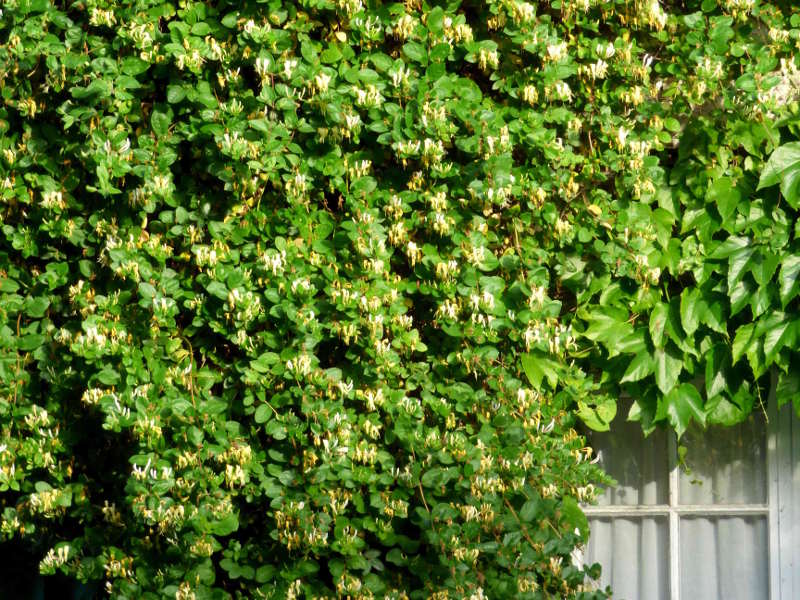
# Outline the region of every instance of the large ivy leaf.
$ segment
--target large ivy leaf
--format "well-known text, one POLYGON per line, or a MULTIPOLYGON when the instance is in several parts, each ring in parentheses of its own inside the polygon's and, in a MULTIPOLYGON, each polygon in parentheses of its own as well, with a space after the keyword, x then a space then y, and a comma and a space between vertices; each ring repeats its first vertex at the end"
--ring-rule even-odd
POLYGON ((609 350, 609 352, 613 352, 621 340, 633 333, 633 326, 629 323, 625 321, 621 321, 610 316, 599 313, 593 313, 586 316, 589 325, 582 335, 593 341, 602 342, 609 350))
POLYGON ((728 387, 727 378, 727 372, 731 363, 730 349, 724 344, 720 343, 711 348, 706 354, 705 376, 706 394, 709 399, 722 393, 728 387))
POLYGON ((735 335, 732 346, 732 363, 735 363, 746 353, 752 339, 755 328, 755 324, 747 324, 738 328, 735 335))
POLYGON ((647 350, 643 350, 632 359, 620 381, 621 383, 638 381, 653 373, 655 368, 655 362, 652 355, 647 350))
POLYGON ((587 426, 596 431, 609 431, 610 424, 616 415, 617 409, 617 403, 613 398, 603 397, 592 404, 581 401, 578 402, 578 415, 587 426))
POLYGON ((657 414, 659 418, 665 417, 680 438, 683 434, 693 418, 703 426, 706 421, 706 416, 701 395, 694 386, 687 382, 673 389, 660 400, 657 414))
POLYGON ((781 372, 779 376, 776 388, 776 396, 777 404, 779 408, 788 402, 792 402, 797 413, 800 417, 800 374, 793 368, 788 372, 781 372))
POLYGON ((680 313, 682 326, 687 335, 691 336, 697 329, 699 324, 704 318, 707 307, 702 298, 700 290, 696 288, 687 288, 681 293, 680 304, 680 313))
POLYGON ((526 354, 521 357, 522 367, 531 385, 536 389, 540 389, 544 378, 546 379, 551 388, 555 388, 558 383, 558 363, 540 354, 526 354))
POLYGON ((649 328, 651 339, 655 347, 660 349, 664 347, 665 330, 669 316, 669 309, 668 305, 659 303, 654 307, 650 314, 649 328))
POLYGON ((800 290, 800 256, 793 254, 789 254, 784 257, 781 262, 781 267, 779 275, 779 291, 782 308, 785 308, 788 303, 795 298, 800 290))
POLYGON ((777 148, 770 157, 759 178, 758 190, 781 183, 781 191, 792 208, 798 208, 800 197, 798 193, 798 183, 800 183, 800 142, 791 142, 777 148))
POLYGON ((735 186, 735 182, 730 177, 722 177, 712 183, 707 193, 706 198, 709 202, 713 202, 716 206, 724 222, 729 220, 736 210, 742 199, 742 193, 740 189, 735 186))
POLYGON ((654 355, 656 384, 662 393, 666 394, 672 390, 677 382, 680 374, 683 368, 682 358, 674 354, 671 348, 656 348, 654 355))
POLYGON ((738 283, 746 273, 755 252, 754 248, 749 247, 736 250, 730 257, 729 262, 727 279, 729 292, 734 289, 738 283))

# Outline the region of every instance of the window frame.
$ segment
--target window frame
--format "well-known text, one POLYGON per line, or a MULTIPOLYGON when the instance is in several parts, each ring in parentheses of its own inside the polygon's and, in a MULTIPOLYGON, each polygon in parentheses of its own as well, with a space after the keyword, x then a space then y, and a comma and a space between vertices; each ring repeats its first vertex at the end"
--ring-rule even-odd
MULTIPOLYGON (((800 551, 794 547, 800 540, 800 509, 800 470, 792 467, 800 458, 800 426, 796 423, 791 404, 777 410, 775 396, 777 373, 773 372, 769 397, 765 407, 756 406, 753 410, 766 410, 765 466, 766 470, 766 503, 716 505, 678 504, 678 494, 680 482, 676 434, 670 430, 667 437, 668 463, 668 503, 647 505, 615 505, 599 506, 583 505, 583 510, 590 522, 594 518, 633 518, 649 516, 666 518, 668 522, 668 538, 669 600, 690 600, 681 597, 680 574, 680 520, 685 517, 766 516, 768 558, 768 599, 773 600, 795 600, 800 592, 800 573, 794 574, 794 563, 800 565, 800 551)), ((582 550, 575 557, 580 564, 584 563, 582 550)))

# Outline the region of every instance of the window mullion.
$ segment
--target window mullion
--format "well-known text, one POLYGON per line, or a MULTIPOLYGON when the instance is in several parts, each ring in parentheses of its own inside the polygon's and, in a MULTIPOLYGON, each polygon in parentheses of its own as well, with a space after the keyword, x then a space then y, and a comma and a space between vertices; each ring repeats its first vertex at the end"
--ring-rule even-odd
POLYGON ((781 558, 780 489, 781 485, 779 467, 786 437, 782 430, 790 423, 789 419, 780 420, 776 404, 775 391, 777 383, 777 370, 773 367, 771 375, 771 383, 767 407, 768 426, 767 437, 767 462, 768 484, 767 488, 769 511, 768 517, 769 577, 769 595, 772 600, 781 600, 789 597, 781 588, 781 558))
POLYGON ((669 552, 670 586, 670 600, 680 600, 680 583, 679 570, 680 548, 679 533, 680 529, 679 516, 676 510, 678 503, 679 478, 677 454, 677 441, 674 434, 670 433, 668 437, 669 479, 669 552))

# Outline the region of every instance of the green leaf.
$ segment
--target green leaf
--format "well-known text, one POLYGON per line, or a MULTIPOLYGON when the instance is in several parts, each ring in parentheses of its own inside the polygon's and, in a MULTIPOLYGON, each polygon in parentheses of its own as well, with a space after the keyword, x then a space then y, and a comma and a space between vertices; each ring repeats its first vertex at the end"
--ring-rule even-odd
POLYGON ((779 323, 769 327, 764 336, 764 351, 767 364, 771 364, 784 346, 792 344, 794 340, 796 328, 793 323, 788 320, 784 314, 783 320, 779 323))
POLYGON ((727 279, 729 291, 733 290, 745 274, 750 264, 755 251, 752 247, 739 249, 729 257, 729 265, 727 279))
POLYGON ((342 53, 339 48, 335 45, 331 45, 321 52, 320 57, 320 61, 325 64, 333 64, 339 62, 342 58, 342 53))
POLYGON ((756 282, 760 286, 765 286, 770 282, 780 262, 780 256, 764 248, 759 250, 753 258, 751 268, 751 272, 756 282))
POLYGON ((578 401, 578 415, 585 424, 590 428, 596 431, 609 431, 610 424, 616 415, 617 409, 617 402, 612 398, 604 397, 592 405, 582 401, 578 401))
POLYGON ((165 137, 168 132, 170 124, 170 117, 165 113, 154 109, 151 116, 151 126, 154 133, 159 137, 165 137))
POLYGON ((185 88, 181 85, 168 85, 167 88, 166 98, 169 103, 173 104, 181 102, 186 96, 186 92, 185 88))
POLYGON ((678 437, 682 436, 692 419, 698 421, 701 425, 705 425, 706 419, 702 397, 694 386, 688 383, 684 383, 674 389, 661 400, 658 411, 659 415, 663 412, 671 426, 675 429, 678 437))
POLYGON ((665 331, 669 315, 669 308, 667 304, 659 303, 652 310, 650 315, 649 328, 651 339, 656 348, 663 348, 665 341, 665 331))
MULTIPOLYGON (((788 402, 792 402, 796 410, 800 408, 800 373, 795 369, 790 367, 789 373, 780 372, 776 389, 776 396, 778 409, 788 402)), ((800 409, 797 414, 800 415, 800 409)))
POLYGON ((749 280, 744 280, 736 283, 736 284, 729 292, 730 296, 731 316, 738 314, 743 308, 755 298, 754 294, 756 294, 758 290, 754 284, 749 280))
POLYGON ((106 367, 97 374, 97 380, 101 383, 108 386, 115 385, 120 382, 120 376, 117 371, 110 367, 106 367))
POLYGON ((761 174, 757 190, 772 186, 779 182, 781 192, 791 207, 797 209, 800 204, 800 142, 791 142, 777 148, 770 157, 761 174))
POLYGON ((707 424, 717 424, 725 426, 731 426, 741 422, 745 419, 748 413, 744 411, 734 403, 721 396, 717 396, 707 401, 704 409, 707 415, 706 420, 707 424))
POLYGON ((211 281, 206 288, 211 295, 216 297, 222 300, 227 300, 228 296, 228 288, 222 283, 218 281, 211 281))
POLYGON ((682 326, 687 335, 691 336, 697 329, 707 307, 702 299, 700 290, 696 288, 686 288, 682 293, 680 299, 680 314, 682 326))
POLYGON ((608 348, 610 353, 614 351, 616 347, 622 339, 633 333, 633 327, 629 322, 619 320, 601 313, 589 313, 586 317, 589 325, 582 335, 593 341, 601 342, 608 348))
POLYGON ((224 516, 220 519, 210 524, 209 529, 212 533, 221 536, 229 535, 237 530, 239 526, 238 515, 232 512, 224 516))
POLYGON ((533 522, 539 512, 541 501, 537 497, 526 501, 519 511, 519 515, 520 519, 528 523, 533 522))
POLYGON ((655 365, 655 377, 658 388, 665 394, 669 393, 674 387, 683 368, 682 357, 674 355, 671 349, 657 348, 654 353, 655 365))
POLYGON ((272 409, 267 404, 259 405, 254 414, 254 419, 256 423, 261 424, 267 422, 274 413, 272 409))
POLYGON ((770 157, 761 173, 757 189, 758 190, 775 185, 783 178, 788 171, 795 170, 800 168, 800 142, 791 142, 777 148, 770 157))
POLYGON ((408 58, 414 62, 424 65, 427 63, 427 52, 424 46, 416 42, 411 41, 404 44, 403 48, 403 52, 408 58))
POLYGON ((255 360, 250 363, 251 368, 260 373, 266 373, 270 371, 271 367, 279 361, 279 355, 273 352, 266 352, 262 354, 255 360))
POLYGON ((737 329, 732 346, 732 350, 731 354, 732 358, 732 363, 735 364, 746 352, 750 344, 756 325, 751 323, 740 327, 737 329))
POLYGON ((724 223, 735 213, 737 206, 741 203, 742 197, 741 190, 734 186, 734 182, 730 177, 722 177, 713 182, 710 186, 706 195, 706 200, 715 203, 724 223))
POLYGON ((33 318, 39 318, 43 317, 47 309, 50 305, 50 300, 46 297, 40 296, 33 298, 28 298, 26 302, 26 313, 33 318))
POLYGON ((797 164, 784 172, 781 179, 780 190, 787 202, 792 208, 797 209, 800 205, 800 164, 797 164))
POLYGON ((730 236, 722 243, 716 247, 710 256, 711 259, 724 259, 729 257, 736 252, 750 246, 750 239, 739 236, 730 236))
POLYGON ((562 501, 561 508, 561 519, 570 531, 577 529, 580 533, 582 540, 588 540, 589 532, 589 527, 588 520, 583 511, 578 504, 575 499, 569 496, 565 496, 562 501))
POLYGON ((191 26, 191 31, 192 35, 203 37, 209 35, 212 31, 208 24, 204 22, 198 22, 191 26))
POLYGON ((780 288, 779 292, 782 308, 785 308, 788 303, 797 296, 800 291, 800 255, 794 254, 788 254, 782 259, 779 280, 780 288))
POLYGON ((725 344, 719 343, 711 348, 706 354, 705 376, 706 392, 706 397, 711 398, 720 394, 728 387, 727 380, 727 372, 731 364, 731 358, 729 349, 725 344))
POLYGON ((546 378, 551 388, 555 388, 558 383, 558 364, 550 359, 540 355, 524 354, 521 358, 523 369, 529 381, 534 388, 540 389, 543 378, 546 378))
POLYGON ((655 362, 652 355, 648 351, 644 350, 635 356, 629 365, 620 381, 621 383, 639 381, 654 372, 655 366, 655 362))

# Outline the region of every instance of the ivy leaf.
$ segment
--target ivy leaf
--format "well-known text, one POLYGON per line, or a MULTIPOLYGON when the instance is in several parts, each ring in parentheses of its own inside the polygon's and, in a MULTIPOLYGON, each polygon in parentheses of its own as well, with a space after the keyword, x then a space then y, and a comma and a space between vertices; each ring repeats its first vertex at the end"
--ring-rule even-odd
POLYGON ((797 370, 790 367, 789 372, 780 372, 776 389, 776 397, 778 408, 791 401, 794 405, 797 414, 800 415, 800 374, 797 370))
POLYGON ((709 258, 716 260, 724 259, 729 257, 736 252, 749 246, 751 241, 748 238, 739 236, 730 236, 723 242, 717 246, 711 254, 709 258))
POLYGON ((784 346, 793 344, 796 330, 795 323, 786 319, 786 315, 783 315, 783 320, 779 323, 769 328, 764 335, 764 351, 767 364, 771 364, 774 360, 776 356, 784 346))
POLYGON ((707 424, 717 424, 725 426, 731 426, 741 422, 745 419, 748 413, 726 398, 722 396, 717 396, 707 401, 704 408, 706 414, 707 424))
POLYGON ((766 286, 772 278, 780 262, 780 256, 777 254, 766 249, 760 249, 753 258, 753 263, 751 271, 756 282, 759 286, 766 286))
POLYGON ((735 364, 746 352, 754 333, 755 325, 751 323, 740 327, 737 329, 732 346, 732 354, 731 352, 732 363, 735 364))
POLYGON ((781 191, 792 208, 797 209, 799 197, 797 191, 798 177, 800 173, 800 142, 791 142, 777 148, 770 157, 760 176, 757 190, 772 186, 781 181, 781 191))
POLYGON ((752 301, 757 290, 756 286, 750 280, 744 280, 738 282, 729 292, 730 296, 731 316, 735 315, 741 311, 750 301, 752 301))
POLYGON ((681 295, 680 302, 680 313, 682 326, 685 332, 690 336, 697 330, 699 323, 703 318, 704 306, 700 290, 696 288, 685 288, 681 295))
POLYGON ((713 182, 710 186, 706 195, 706 200, 715 204, 724 222, 728 221, 735 212, 742 199, 742 195, 741 190, 734 186, 734 181, 728 177, 722 177, 713 182))
POLYGON ((748 247, 739 249, 732 254, 729 259, 729 265, 727 279, 729 291, 734 289, 736 285, 742 278, 745 274, 746 270, 750 263, 755 251, 753 248, 748 247))
POLYGON ((658 418, 666 417, 669 423, 675 430, 680 439, 692 419, 698 421, 701 425, 705 425, 706 419, 702 398, 695 386, 685 383, 673 389, 660 400, 657 414, 658 418))
POLYGON ((582 335, 593 341, 597 341, 602 343, 608 348, 610 352, 613 352, 620 341, 625 338, 633 332, 633 326, 629 323, 624 321, 620 321, 604 314, 598 313, 592 313, 586 316, 589 325, 582 335))
POLYGON ((590 404, 582 401, 578 401, 578 415, 585 424, 594 431, 608 431, 617 411, 617 403, 613 398, 605 397, 593 404, 590 404))
POLYGON ((712 347, 706 354, 705 376, 706 394, 709 399, 722 393, 727 387, 727 372, 731 364, 731 358, 729 348, 724 344, 720 343, 712 347))
POLYGON ((666 326, 669 315, 669 308, 667 304, 659 303, 652 310, 650 316, 649 327, 651 339, 655 347, 659 349, 663 349, 665 341, 664 339, 666 326))
POLYGON ((523 369, 531 385, 536 389, 540 389, 543 379, 546 378, 551 388, 555 388, 558 382, 557 363, 543 356, 536 354, 524 354, 521 358, 523 369))
POLYGON ((681 357, 674 355, 671 349, 657 348, 654 353, 655 365, 655 377, 658 388, 665 394, 671 391, 677 382, 683 366, 681 357))
POLYGON ((783 258, 779 275, 780 290, 779 291, 782 308, 785 308, 790 301, 795 298, 800 290, 800 255, 794 254, 789 254, 783 258))
POLYGON ((645 350, 636 355, 629 365, 620 381, 621 383, 638 381, 645 378, 653 372, 655 368, 655 362, 651 354, 645 350))

